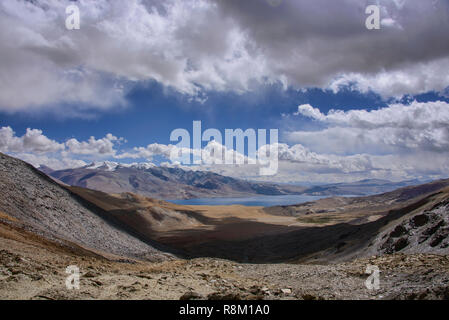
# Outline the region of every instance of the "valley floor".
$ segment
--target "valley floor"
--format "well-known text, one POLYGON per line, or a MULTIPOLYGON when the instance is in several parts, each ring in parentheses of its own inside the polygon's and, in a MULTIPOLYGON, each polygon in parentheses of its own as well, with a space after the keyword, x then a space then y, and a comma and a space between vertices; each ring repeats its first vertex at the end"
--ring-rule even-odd
POLYGON ((188 260, 175 259, 159 263, 142 262, 127 260, 109 260, 78 248, 71 248, 43 239, 7 224, 0 224, 0 299, 178 299, 182 298, 217 299, 411 299, 449 299, 449 257, 429 254, 404 255, 398 254, 358 260, 341 264, 319 265, 279 264, 240 264, 220 259, 204 258, 188 260), (364 285, 368 276, 365 271, 367 264, 376 265, 380 268, 380 290, 369 291, 364 285), (68 265, 77 265, 80 269, 80 290, 68 290, 65 285, 66 276, 65 270, 68 265))

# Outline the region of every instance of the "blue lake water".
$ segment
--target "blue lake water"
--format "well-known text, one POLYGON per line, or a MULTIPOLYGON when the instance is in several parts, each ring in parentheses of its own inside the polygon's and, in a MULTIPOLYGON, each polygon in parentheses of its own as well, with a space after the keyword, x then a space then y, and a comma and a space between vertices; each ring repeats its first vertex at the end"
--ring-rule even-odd
POLYGON ((262 196, 242 197, 209 198, 182 199, 180 200, 165 200, 173 203, 183 205, 234 205, 257 206, 265 206, 290 205, 302 203, 316 200, 328 197, 329 196, 292 195, 268 196, 260 195, 262 196))

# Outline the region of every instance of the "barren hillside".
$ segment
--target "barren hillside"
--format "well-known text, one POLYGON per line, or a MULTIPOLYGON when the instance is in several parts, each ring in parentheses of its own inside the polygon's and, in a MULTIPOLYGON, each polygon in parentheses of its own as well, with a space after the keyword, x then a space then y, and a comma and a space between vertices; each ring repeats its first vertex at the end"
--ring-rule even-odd
POLYGON ((110 221, 103 210, 85 201, 64 188, 42 173, 23 161, 5 155, 0 153, 0 189, 2 193, 0 200, 0 210, 20 223, 30 230, 49 239, 60 239, 76 243, 89 249, 121 256, 152 260, 165 260, 170 256, 156 249, 149 243, 145 243, 124 231, 110 221))

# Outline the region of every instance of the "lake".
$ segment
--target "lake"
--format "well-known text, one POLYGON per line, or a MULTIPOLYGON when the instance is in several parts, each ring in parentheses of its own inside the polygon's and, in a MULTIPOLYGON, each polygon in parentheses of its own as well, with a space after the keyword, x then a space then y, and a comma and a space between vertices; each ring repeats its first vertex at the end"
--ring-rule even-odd
POLYGON ((280 196, 260 195, 262 196, 240 197, 207 198, 184 199, 178 200, 165 200, 173 203, 183 205, 234 205, 257 206, 261 206, 268 207, 266 206, 288 205, 297 204, 316 200, 328 197, 329 196, 321 196, 299 195, 278 195, 280 196))

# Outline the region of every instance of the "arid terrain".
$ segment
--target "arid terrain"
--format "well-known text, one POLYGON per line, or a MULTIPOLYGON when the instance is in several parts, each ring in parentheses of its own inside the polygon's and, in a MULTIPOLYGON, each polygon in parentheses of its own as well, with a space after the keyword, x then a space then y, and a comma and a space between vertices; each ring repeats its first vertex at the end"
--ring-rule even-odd
POLYGON ((423 185, 405 187, 392 192, 367 197, 326 199, 299 205, 269 208, 237 206, 183 206, 130 193, 113 194, 60 184, 22 161, 0 154, 0 285, 0 298, 7 299, 320 299, 449 299, 449 180, 442 180, 423 185), (80 270, 80 290, 67 290, 66 285, 66 266, 77 265, 80 270), (368 276, 365 272, 368 265, 376 265, 380 271, 380 289, 369 290, 365 285, 368 276))
POLYGON ((449 257, 429 254, 415 254, 411 255, 395 254, 382 257, 365 258, 345 263, 324 265, 298 264, 242 264, 220 259, 203 258, 188 260, 178 259, 157 263, 127 260, 107 259, 82 249, 66 247, 40 238, 0 222, 0 299, 199 299, 398 299, 449 299, 449 257), (367 276, 365 269, 368 264, 378 265, 381 271, 379 290, 369 290, 364 286, 367 276), (80 267, 80 289, 68 290, 65 285, 66 269, 70 264, 80 267))

